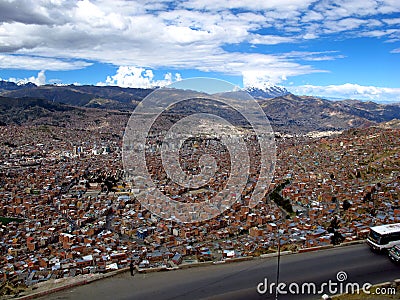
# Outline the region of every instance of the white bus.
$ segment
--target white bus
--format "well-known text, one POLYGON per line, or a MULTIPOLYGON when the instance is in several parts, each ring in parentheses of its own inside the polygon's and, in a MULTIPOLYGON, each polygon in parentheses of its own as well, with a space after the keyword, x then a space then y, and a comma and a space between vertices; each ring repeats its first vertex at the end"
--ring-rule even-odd
POLYGON ((385 249, 389 249, 396 245, 400 245, 400 223, 396 223, 394 224, 390 224, 370 227, 370 232, 367 241, 368 245, 374 250, 380 251, 385 249))

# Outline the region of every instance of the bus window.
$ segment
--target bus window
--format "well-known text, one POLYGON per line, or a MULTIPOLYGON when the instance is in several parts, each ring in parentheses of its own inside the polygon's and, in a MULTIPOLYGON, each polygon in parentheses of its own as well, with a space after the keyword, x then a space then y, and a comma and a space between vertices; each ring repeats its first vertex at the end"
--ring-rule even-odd
POLYGON ((377 244, 381 244, 381 240, 380 242, 381 236, 379 234, 372 230, 370 230, 370 235, 369 235, 371 239, 377 243, 377 244))

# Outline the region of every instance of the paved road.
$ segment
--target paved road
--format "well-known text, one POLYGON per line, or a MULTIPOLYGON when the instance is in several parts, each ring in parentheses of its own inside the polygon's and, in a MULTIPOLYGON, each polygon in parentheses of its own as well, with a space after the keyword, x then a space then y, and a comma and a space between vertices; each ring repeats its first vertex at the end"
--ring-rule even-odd
MULTIPOLYGON (((267 277, 269 283, 276 281, 277 258, 268 258, 237 263, 225 264, 166 272, 139 274, 132 277, 127 273, 48 296, 44 299, 168 299, 274 299, 275 294, 259 295, 255 287, 267 277)), ((347 272, 348 279, 342 283, 377 283, 400 278, 400 266, 391 262, 386 255, 381 255, 371 252, 367 245, 363 244, 320 251, 289 255, 281 257, 280 282, 301 284, 305 282, 315 283, 318 287, 324 282, 332 281, 337 282, 336 276, 339 271, 347 272)), ((280 295, 278 299, 321 299, 320 295, 311 295, 280 295)))

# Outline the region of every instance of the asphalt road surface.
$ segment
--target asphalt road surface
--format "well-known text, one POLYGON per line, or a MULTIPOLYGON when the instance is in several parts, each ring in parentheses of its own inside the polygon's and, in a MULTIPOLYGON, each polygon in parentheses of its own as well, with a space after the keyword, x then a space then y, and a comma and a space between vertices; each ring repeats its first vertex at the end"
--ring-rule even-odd
MULTIPOLYGON (((277 257, 227 264, 223 264, 164 272, 141 274, 137 274, 132 278, 128 272, 117 276, 47 296, 44 299, 184 299, 275 299, 275 290, 269 291, 261 295, 257 291, 257 284, 267 281, 267 286, 276 282, 277 268, 277 257)), ((338 284, 331 289, 337 288, 340 293, 340 286, 345 289, 347 283, 359 283, 360 287, 365 283, 373 284, 400 278, 400 266, 390 261, 386 254, 377 254, 372 252, 366 244, 342 247, 321 251, 288 255, 281 257, 280 266, 280 281, 288 285, 283 289, 289 293, 285 295, 279 295, 278 299, 321 299, 322 294, 329 293, 328 281, 338 284), (293 295, 288 289, 290 284, 293 292, 298 285, 301 292, 303 283, 314 283, 318 293, 323 286, 323 293, 312 294, 308 293, 308 286, 304 288, 305 293, 293 295), (347 278, 340 283, 337 279, 338 272, 346 272, 347 278)), ((265 288, 265 284, 260 286, 260 290, 265 288)))

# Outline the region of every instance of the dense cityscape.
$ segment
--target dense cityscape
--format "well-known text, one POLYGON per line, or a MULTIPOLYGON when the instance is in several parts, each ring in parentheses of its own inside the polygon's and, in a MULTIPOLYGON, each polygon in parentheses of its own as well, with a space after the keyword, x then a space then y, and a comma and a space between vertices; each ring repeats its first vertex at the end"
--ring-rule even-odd
POLYGON ((121 159, 122 135, 120 128, 108 128, 103 131, 42 126, 5 126, 1 133, 1 221, 1 277, 3 282, 23 282, 29 285, 53 279, 108 272, 128 267, 132 262, 138 271, 149 269, 173 269, 183 265, 209 261, 217 262, 265 255, 278 251, 278 234, 282 251, 296 252, 311 248, 366 239, 370 226, 400 221, 399 149, 400 130, 376 126, 362 129, 353 129, 323 137, 304 135, 292 136, 276 134, 277 160, 274 178, 262 201, 253 208, 237 202, 222 214, 208 221, 188 224, 180 223, 170 219, 162 219, 144 208, 132 193, 131 182, 125 180, 121 159), (333 216, 338 217, 337 234, 331 232, 333 216))
POLYGON ((383 300, 400 298, 400 0, 116 0, 0 0, 0 300, 175 299, 241 300, 264 299, 383 300))

